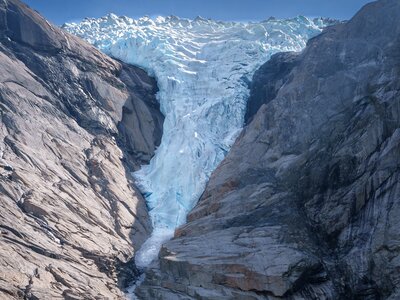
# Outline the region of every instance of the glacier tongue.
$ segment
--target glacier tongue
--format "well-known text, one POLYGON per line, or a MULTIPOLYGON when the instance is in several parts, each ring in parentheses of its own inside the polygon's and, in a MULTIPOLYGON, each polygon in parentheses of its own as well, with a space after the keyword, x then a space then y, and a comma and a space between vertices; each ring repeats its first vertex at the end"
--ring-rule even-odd
POLYGON ((223 159, 243 125, 246 103, 249 91, 247 85, 256 69, 268 60, 273 53, 284 51, 299 51, 304 48, 308 39, 321 32, 324 23, 321 19, 313 20, 303 17, 285 20, 270 19, 266 21, 253 23, 219 22, 198 18, 194 20, 180 19, 176 17, 158 17, 154 19, 146 17, 136 20, 111 14, 99 19, 85 19, 80 24, 64 24, 65 29, 87 40, 106 53, 123 61, 142 67, 157 78, 159 89, 158 97, 165 120, 162 142, 150 164, 133 174, 140 188, 145 195, 154 227, 154 234, 146 243, 136 257, 139 266, 146 266, 157 253, 162 242, 171 236, 173 229, 185 222, 186 216, 196 203, 204 189, 210 174, 223 159))

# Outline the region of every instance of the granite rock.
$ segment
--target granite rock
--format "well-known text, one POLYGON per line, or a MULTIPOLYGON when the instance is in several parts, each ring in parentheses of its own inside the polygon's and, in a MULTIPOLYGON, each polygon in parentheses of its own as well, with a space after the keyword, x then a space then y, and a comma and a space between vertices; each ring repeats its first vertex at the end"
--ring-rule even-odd
POLYGON ((83 41, 50 24, 39 15, 18 0, 0 0, 0 251, 0 299, 118 299, 124 297, 120 289, 138 274, 132 259, 135 251, 147 238, 151 231, 151 225, 143 197, 136 188, 130 173, 149 161, 161 139, 163 118, 156 99, 157 86, 155 81, 142 70, 111 59, 83 41))

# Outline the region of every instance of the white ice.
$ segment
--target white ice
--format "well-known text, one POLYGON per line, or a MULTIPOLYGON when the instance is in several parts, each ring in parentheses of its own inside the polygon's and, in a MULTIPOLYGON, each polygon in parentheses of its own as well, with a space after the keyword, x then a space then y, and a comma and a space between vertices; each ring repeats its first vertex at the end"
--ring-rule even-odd
POLYGON ((142 245, 141 249, 137 253, 135 257, 136 266, 139 268, 143 268, 147 266, 156 258, 161 247, 163 243, 173 237, 174 233, 173 229, 162 227, 156 227, 153 231, 151 237, 142 245))
POLYGON ((299 51, 304 48, 308 39, 321 32, 325 22, 321 19, 313 20, 303 17, 284 20, 269 19, 265 21, 254 23, 220 22, 198 18, 194 20, 181 19, 176 17, 158 17, 154 19, 146 17, 136 20, 126 17, 119 17, 112 14, 99 19, 86 19, 78 24, 67 24, 63 26, 69 31, 84 38, 109 55, 143 68, 156 77, 160 90, 157 96, 165 119, 162 141, 149 165, 143 166, 134 176, 146 199, 154 229, 153 235, 136 255, 136 263, 144 268, 157 254, 163 241, 171 236, 174 229, 185 222, 186 216, 195 205, 202 193, 211 173, 223 159, 243 126, 246 103, 249 94, 248 83, 255 71, 275 53, 285 51, 299 51))

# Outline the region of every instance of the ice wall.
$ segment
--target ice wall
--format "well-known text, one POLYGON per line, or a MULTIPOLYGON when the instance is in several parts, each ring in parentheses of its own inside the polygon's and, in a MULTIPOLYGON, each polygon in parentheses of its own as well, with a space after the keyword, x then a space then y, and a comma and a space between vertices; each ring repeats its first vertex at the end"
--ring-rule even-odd
POLYGON ((165 120, 162 142, 150 164, 133 174, 146 198, 154 228, 153 236, 146 243, 136 257, 139 266, 146 266, 157 253, 162 242, 172 235, 174 229, 185 222, 186 215, 193 208, 204 189, 210 174, 222 160, 242 127, 249 90, 247 85, 256 69, 268 60, 273 53, 284 51, 299 51, 304 48, 308 39, 320 32, 325 22, 321 19, 313 20, 303 17, 286 20, 270 19, 262 22, 252 23, 219 22, 198 18, 194 20, 180 19, 176 17, 159 17, 153 20, 147 17, 136 20, 111 14, 99 19, 86 19, 78 24, 68 24, 64 26, 67 30, 87 40, 106 53, 121 60, 142 67, 157 78, 159 89, 158 97, 165 120))

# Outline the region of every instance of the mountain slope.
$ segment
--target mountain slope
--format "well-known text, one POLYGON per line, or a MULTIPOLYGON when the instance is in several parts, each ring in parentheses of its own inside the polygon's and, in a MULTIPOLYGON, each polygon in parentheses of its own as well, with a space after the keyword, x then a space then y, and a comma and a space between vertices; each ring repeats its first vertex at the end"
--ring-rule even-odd
POLYGON ((142 299, 396 299, 400 297, 399 285, 400 213, 400 26, 400 2, 395 0, 382 0, 367 5, 349 22, 328 28, 320 35, 310 40, 302 54, 279 54, 256 72, 247 111, 248 124, 236 141, 228 155, 213 174, 198 204, 188 216, 188 223, 177 230, 174 238, 163 246, 158 259, 147 272, 147 278, 137 292, 142 299))
POLYGON ((113 60, 79 39, 53 26, 18 0, 0 0, 0 208, 0 299, 115 299, 123 296, 117 285, 124 285, 137 271, 130 259, 151 232, 151 225, 143 198, 132 184, 131 171, 148 162, 161 139, 163 118, 155 97, 157 90, 156 81, 141 70, 113 60))

